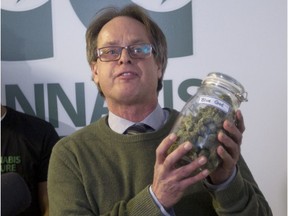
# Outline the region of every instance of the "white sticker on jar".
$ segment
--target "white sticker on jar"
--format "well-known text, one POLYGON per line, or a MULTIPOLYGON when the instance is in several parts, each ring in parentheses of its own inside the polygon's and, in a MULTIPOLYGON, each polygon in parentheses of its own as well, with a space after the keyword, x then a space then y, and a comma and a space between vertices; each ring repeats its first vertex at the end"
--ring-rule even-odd
POLYGON ((226 113, 229 111, 230 105, 223 101, 222 100, 207 96, 201 96, 199 99, 199 103, 201 104, 205 104, 213 106, 220 109, 226 113))

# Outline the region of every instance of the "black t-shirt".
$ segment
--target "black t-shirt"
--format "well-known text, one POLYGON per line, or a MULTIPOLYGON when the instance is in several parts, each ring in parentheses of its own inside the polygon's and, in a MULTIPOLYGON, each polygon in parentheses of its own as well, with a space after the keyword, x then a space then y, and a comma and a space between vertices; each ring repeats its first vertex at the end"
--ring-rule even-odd
POLYGON ((38 183, 47 181, 48 165, 51 153, 53 147, 59 139, 59 137, 53 126, 49 123, 39 118, 16 111, 6 106, 7 112, 4 118, 1 122, 1 174, 12 172, 17 172, 24 178, 31 192, 32 201, 30 207, 24 212, 19 215, 24 215, 35 216, 40 215, 40 210, 38 202, 38 183))

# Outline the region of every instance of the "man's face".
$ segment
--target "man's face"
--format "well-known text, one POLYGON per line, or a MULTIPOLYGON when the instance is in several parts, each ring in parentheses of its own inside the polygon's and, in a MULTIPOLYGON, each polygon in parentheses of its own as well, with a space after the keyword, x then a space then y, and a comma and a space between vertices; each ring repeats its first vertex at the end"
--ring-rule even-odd
MULTIPOLYGON (((123 104, 130 105, 142 103, 155 103, 157 100, 157 89, 158 79, 162 76, 161 65, 156 63, 153 54, 149 57, 142 59, 131 58, 126 49, 123 49, 120 59, 116 61, 103 62, 98 59, 95 64, 92 65, 92 70, 94 82, 100 86, 103 92, 108 105, 123 104)), ((149 36, 143 24, 136 20, 131 18, 122 16, 113 19, 105 25, 103 27, 99 34, 98 38, 97 47, 100 48, 110 46, 118 46, 125 47, 129 45, 146 43, 150 43, 149 36)))

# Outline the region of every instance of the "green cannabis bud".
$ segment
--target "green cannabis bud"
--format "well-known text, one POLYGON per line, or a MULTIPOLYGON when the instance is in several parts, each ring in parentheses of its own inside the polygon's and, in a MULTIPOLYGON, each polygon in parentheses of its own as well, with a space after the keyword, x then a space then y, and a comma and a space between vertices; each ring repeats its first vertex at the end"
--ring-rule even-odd
MULTIPOLYGON (((179 163, 180 166, 187 164, 196 159, 197 157, 204 156, 207 158, 207 162, 198 172, 205 169, 212 171, 217 168, 221 160, 217 154, 216 149, 221 144, 218 140, 217 136, 219 131, 223 130, 223 122, 227 119, 233 120, 235 115, 235 111, 227 113, 220 109, 214 106, 208 105, 203 106, 199 106, 195 105, 194 108, 196 110, 189 110, 187 114, 180 114, 173 130, 177 134, 177 139, 168 150, 168 155, 172 152, 181 144, 186 141, 190 141, 192 143, 193 147, 182 159, 179 163)), ((232 103, 230 97, 226 95, 221 95, 220 99, 224 101, 231 106, 232 103)))

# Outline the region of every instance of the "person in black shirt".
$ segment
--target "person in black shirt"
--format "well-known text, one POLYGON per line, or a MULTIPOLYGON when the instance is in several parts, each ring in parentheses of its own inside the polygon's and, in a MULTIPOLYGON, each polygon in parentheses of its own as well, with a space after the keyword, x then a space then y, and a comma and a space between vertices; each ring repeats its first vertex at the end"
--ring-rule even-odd
POLYGON ((49 123, 39 118, 22 113, 5 106, 1 106, 1 175, 5 173, 14 172, 22 176, 31 192, 32 201, 30 206, 25 211, 20 213, 19 215, 39 216, 43 215, 47 216, 49 214, 48 207, 47 184, 47 176, 49 159, 53 147, 59 139, 59 137, 54 127, 49 123))

